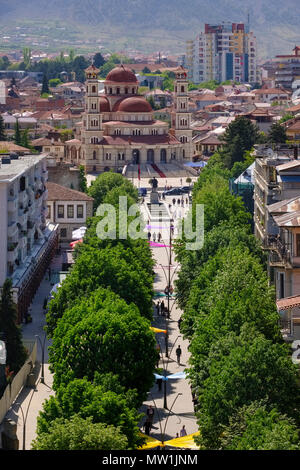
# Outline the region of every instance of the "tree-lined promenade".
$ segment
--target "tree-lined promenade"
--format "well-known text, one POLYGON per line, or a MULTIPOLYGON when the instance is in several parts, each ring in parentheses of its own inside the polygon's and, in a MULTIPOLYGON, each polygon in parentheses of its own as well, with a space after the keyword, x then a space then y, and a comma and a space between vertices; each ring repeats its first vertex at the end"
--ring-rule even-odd
MULTIPOLYGON (((75 264, 50 303, 47 318, 47 332, 52 341, 50 353, 50 368, 54 375, 53 388, 57 394, 46 401, 38 418, 37 437, 33 445, 33 449, 76 449, 75 438, 79 449, 135 449, 142 443, 138 426, 141 415, 138 411, 154 381, 154 370, 158 359, 154 334, 150 329, 152 316, 153 278, 153 262, 149 245, 145 240, 121 239, 98 239, 96 232, 97 224, 102 217, 96 215, 89 220, 84 242, 77 247, 75 264), (59 432, 60 438, 54 439, 59 432)), ((138 199, 137 190, 119 174, 106 173, 99 176, 88 191, 95 198, 96 206, 104 202, 114 205, 118 212, 118 196, 128 196, 129 201, 136 203, 138 199)))

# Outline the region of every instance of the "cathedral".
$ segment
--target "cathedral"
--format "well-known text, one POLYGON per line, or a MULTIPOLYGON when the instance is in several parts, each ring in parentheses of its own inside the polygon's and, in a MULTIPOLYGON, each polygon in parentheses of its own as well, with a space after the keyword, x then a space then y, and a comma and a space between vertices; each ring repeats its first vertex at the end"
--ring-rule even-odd
POLYGON ((67 142, 66 149, 66 160, 85 167, 86 173, 93 172, 98 173, 112 169, 116 171, 122 171, 124 167, 135 166, 144 169, 150 165, 159 171, 159 164, 165 169, 172 163, 181 166, 192 159, 192 131, 190 127, 191 115, 188 109, 188 83, 186 71, 181 66, 175 71, 174 94, 174 103, 171 114, 171 130, 167 122, 154 120, 152 107, 145 98, 138 94, 139 83, 134 73, 128 68, 123 65, 116 67, 108 74, 104 83, 104 93, 99 93, 98 69, 92 64, 86 71, 86 84, 85 109, 82 122, 77 124, 76 139, 67 142))

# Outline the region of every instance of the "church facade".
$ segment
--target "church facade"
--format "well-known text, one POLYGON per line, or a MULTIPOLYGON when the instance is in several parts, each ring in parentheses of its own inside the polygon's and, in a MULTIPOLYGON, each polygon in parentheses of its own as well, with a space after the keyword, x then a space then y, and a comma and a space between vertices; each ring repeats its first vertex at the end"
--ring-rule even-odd
POLYGON ((153 111, 148 101, 137 93, 139 85, 135 74, 128 68, 122 65, 115 68, 108 74, 104 83, 104 93, 99 94, 98 69, 92 64, 86 71, 86 82, 85 111, 82 122, 77 125, 76 138, 66 143, 66 160, 85 167, 86 172, 100 172, 109 170, 122 171, 125 165, 160 164, 177 163, 182 164, 192 160, 192 131, 190 127, 191 115, 188 110, 188 83, 186 71, 180 66, 175 72, 174 93, 174 106, 171 114, 172 126, 171 130, 167 122, 155 120, 153 116, 153 111))

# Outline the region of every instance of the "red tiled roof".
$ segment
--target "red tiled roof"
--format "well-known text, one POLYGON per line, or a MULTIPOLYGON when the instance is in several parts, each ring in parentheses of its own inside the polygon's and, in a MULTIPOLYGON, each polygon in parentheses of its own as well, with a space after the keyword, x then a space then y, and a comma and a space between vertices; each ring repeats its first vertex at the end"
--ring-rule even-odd
POLYGON ((277 310, 279 311, 288 309, 289 308, 299 307, 300 305, 300 296, 298 295, 294 296, 293 296, 280 299, 276 301, 277 310))
POLYGON ((48 200, 55 201, 59 200, 60 201, 93 201, 93 198, 89 196, 82 192, 68 188, 65 187, 52 182, 48 182, 47 181, 46 186, 48 190, 48 200))
POLYGON ((123 65, 116 67, 112 70, 109 73, 106 78, 105 82, 120 83, 137 83, 137 79, 135 75, 132 70, 127 67, 123 65))

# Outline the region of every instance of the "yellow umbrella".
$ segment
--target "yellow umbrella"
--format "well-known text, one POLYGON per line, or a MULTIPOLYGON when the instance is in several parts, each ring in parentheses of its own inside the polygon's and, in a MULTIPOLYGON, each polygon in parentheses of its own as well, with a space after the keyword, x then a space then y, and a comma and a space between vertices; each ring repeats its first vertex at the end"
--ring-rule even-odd
POLYGON ((198 436, 200 434, 199 431, 198 432, 181 437, 166 441, 164 443, 156 439, 141 433, 142 436, 146 438, 146 442, 143 446, 138 449, 140 450, 144 450, 154 448, 159 446, 160 447, 170 446, 178 448, 186 449, 199 450, 199 448, 196 444, 193 438, 194 436, 198 436))
POLYGON ((159 329, 154 327, 150 327, 150 329, 154 331, 156 333, 161 333, 159 332, 167 333, 167 331, 162 329, 159 329))

